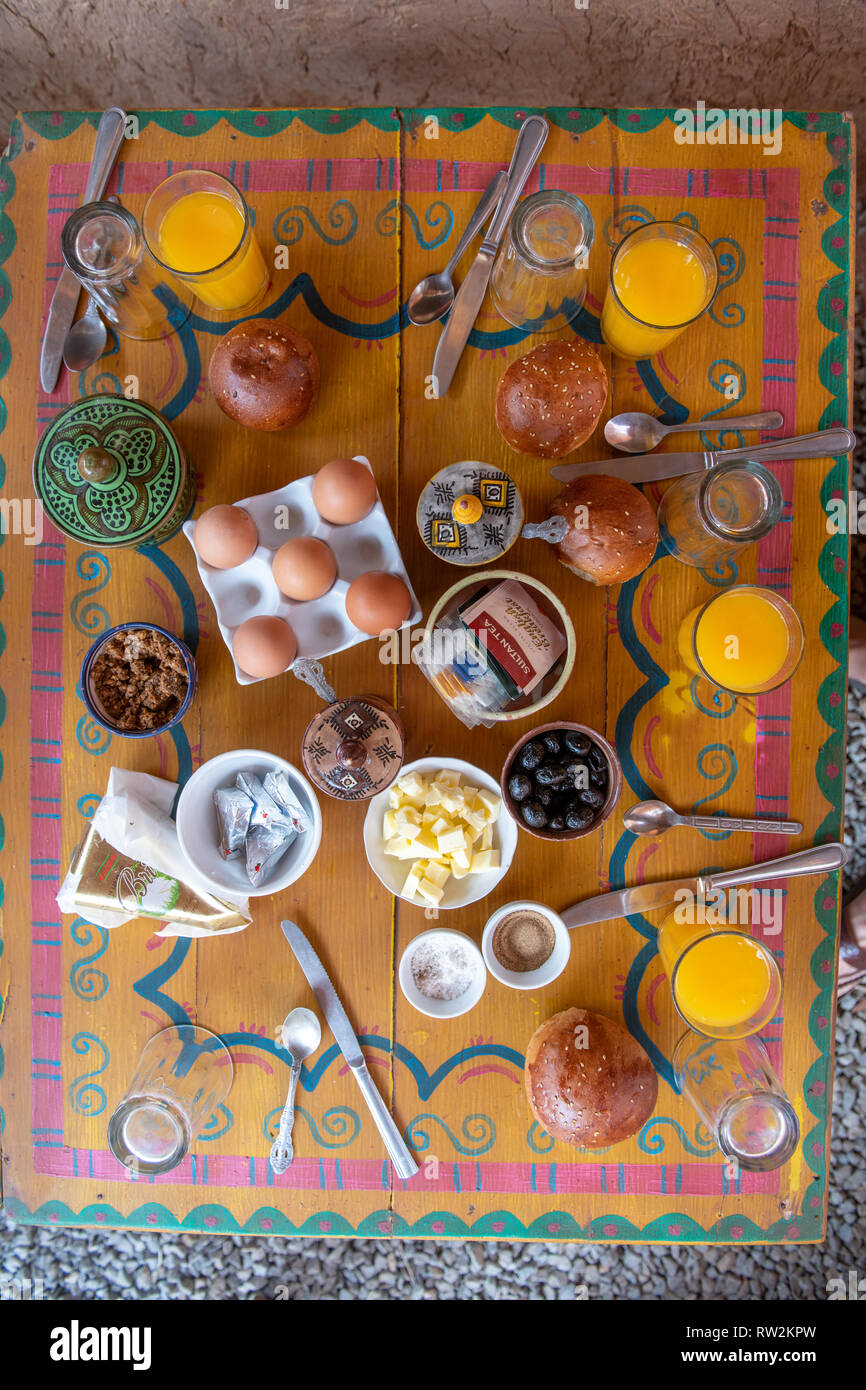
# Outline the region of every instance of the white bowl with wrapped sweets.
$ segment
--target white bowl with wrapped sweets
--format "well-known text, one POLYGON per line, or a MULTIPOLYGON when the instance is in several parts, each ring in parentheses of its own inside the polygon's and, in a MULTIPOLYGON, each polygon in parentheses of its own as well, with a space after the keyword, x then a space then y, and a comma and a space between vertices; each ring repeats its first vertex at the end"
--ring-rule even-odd
MULTIPOLYGON (((501 794, 497 781, 485 771, 462 760, 443 757, 426 757, 405 765, 391 786, 370 800, 364 826, 364 846, 371 869, 390 893, 417 906, 446 910, 464 907, 492 893, 508 871, 517 845, 517 826, 501 805, 501 794), (410 815, 402 825, 412 833, 413 843, 427 833, 421 844, 401 855, 387 851, 391 841, 410 839, 395 821, 398 810, 419 811, 421 822, 429 812, 452 824, 452 829, 465 833, 462 847, 457 834, 443 843, 451 848, 441 849, 439 835, 450 836, 447 828, 432 836, 433 824, 411 826, 416 817, 410 815), (428 806, 423 795, 407 796, 406 789, 413 789, 413 774, 426 783, 433 783, 441 772, 450 778, 451 795, 428 806), (407 881, 414 866, 446 859, 451 866, 443 882, 439 873, 428 879, 426 871, 418 877, 415 891, 407 892, 407 881), (458 795, 463 788, 477 789, 481 796, 471 796, 461 811, 458 795), (470 859, 469 871, 457 860, 461 852, 470 859), (495 815, 474 806, 479 801, 488 808, 495 807, 495 815), (388 824, 384 819, 389 811, 394 819, 388 824), (476 837, 468 844, 466 831, 476 837), (476 861, 475 855, 485 855, 489 858, 476 861), (441 897, 436 898, 436 889, 441 887, 441 897)), ((402 847, 391 844, 391 852, 402 847)))
POLYGON ((242 749, 218 755, 198 768, 183 787, 177 804, 176 819, 179 844, 185 856, 216 894, 227 889, 251 896, 264 896, 276 893, 298 880, 312 864, 321 842, 322 822, 320 807, 313 787, 295 766, 276 755, 258 750, 242 749), (238 773, 251 773, 263 782, 269 772, 283 772, 288 780, 290 789, 311 822, 310 829, 298 833, 283 853, 270 876, 258 886, 253 886, 247 874, 244 853, 233 859, 224 859, 219 846, 220 833, 214 798, 215 790, 235 787, 238 773))

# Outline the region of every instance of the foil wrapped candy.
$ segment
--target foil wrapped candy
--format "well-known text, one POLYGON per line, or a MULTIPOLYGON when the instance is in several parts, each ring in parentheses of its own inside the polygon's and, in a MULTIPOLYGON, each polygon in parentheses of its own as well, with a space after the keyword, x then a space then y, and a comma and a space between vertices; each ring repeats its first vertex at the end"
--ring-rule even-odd
POLYGON ((253 887, 258 887, 269 879, 288 848, 298 836, 311 828, 311 821, 292 791, 286 774, 280 770, 268 772, 263 783, 254 773, 238 772, 235 787, 217 789, 213 795, 218 824, 220 853, 227 859, 237 858, 244 852, 247 876, 253 887))

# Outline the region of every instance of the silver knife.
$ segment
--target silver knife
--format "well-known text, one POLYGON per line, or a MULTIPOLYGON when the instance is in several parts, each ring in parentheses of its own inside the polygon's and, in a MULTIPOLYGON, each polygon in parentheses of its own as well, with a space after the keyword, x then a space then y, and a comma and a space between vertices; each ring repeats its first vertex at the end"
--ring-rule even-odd
MULTIPOLYGON (((43 337, 40 364, 40 380, 45 393, 52 393, 57 382, 65 339, 74 318, 82 286, 70 269, 64 266, 52 296, 43 337)), ((98 126, 93 157, 82 202, 86 204, 101 198, 124 139, 126 114, 122 109, 114 107, 104 111, 98 126)))
POLYGON ((676 894, 685 891, 693 895, 706 895, 713 889, 723 889, 750 885, 774 879, 829 873, 842 867, 849 859, 849 851, 841 843, 829 843, 772 860, 712 874, 649 884, 597 896, 576 904, 559 914, 569 929, 675 905, 680 901, 676 894))
POLYGON ((408 1180, 418 1172, 418 1166, 370 1075, 357 1038, 333 986, 318 956, 303 932, 296 924, 284 919, 280 925, 314 994, 338 1045, 356 1080, 400 1178, 408 1180))
POLYGON ((547 138, 549 126, 545 118, 535 115, 527 118, 520 128, 509 168, 507 185, 488 231, 458 291, 447 322, 440 337, 433 363, 432 384, 435 398, 439 398, 447 392, 484 299, 496 252, 514 209, 547 138))
POLYGON ((856 436, 849 429, 837 428, 733 449, 670 453, 651 453, 624 458, 620 456, 592 462, 554 466, 550 474, 559 481, 566 482, 591 474, 612 475, 636 484, 708 470, 720 463, 740 459, 764 461, 830 457, 850 453, 856 445, 856 436))

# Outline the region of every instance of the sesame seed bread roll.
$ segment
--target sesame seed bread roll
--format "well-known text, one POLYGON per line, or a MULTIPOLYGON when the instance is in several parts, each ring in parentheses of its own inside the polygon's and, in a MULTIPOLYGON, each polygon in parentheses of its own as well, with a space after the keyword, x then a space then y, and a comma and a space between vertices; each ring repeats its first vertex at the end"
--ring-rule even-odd
POLYGON ((564 539, 555 548, 559 561, 589 583, 605 586, 622 583, 642 573, 653 560, 658 541, 658 524, 654 507, 638 488, 618 477, 605 475, 585 475, 567 484, 551 504, 550 516, 565 516, 570 528, 564 539))
POLYGON ((535 1031, 527 1046, 524 1077, 526 1095, 537 1122, 552 1138, 586 1149, 600 1149, 620 1142, 638 1132, 654 1112, 658 1089, 656 1073, 648 1056, 624 1026, 602 1015, 572 1006, 552 1016, 535 1031))
POLYGON ((211 389, 218 405, 229 417, 248 428, 266 431, 282 430, 298 424, 306 415, 317 398, 320 376, 319 363, 313 346, 304 335, 278 320, 254 319, 237 324, 219 341, 211 359, 208 372, 211 389))
POLYGON ((511 364, 498 382, 495 406, 496 423, 506 443, 519 452, 545 458, 557 458, 570 454, 587 440, 596 428, 607 400, 608 380, 604 365, 594 348, 580 338, 542 343, 511 364))

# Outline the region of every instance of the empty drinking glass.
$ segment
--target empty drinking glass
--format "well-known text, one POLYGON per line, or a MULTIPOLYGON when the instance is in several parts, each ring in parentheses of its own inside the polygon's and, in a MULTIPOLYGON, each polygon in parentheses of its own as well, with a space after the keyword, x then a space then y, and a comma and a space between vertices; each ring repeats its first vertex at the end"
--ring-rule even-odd
POLYGON ((108 1123, 108 1143, 115 1158, 135 1174, 152 1175, 168 1172, 181 1162, 231 1088, 233 1073, 231 1056, 221 1039, 204 1029, 193 1025, 176 1025, 161 1031, 146 1044, 127 1092, 108 1123))
POLYGON ((778 1168, 790 1159, 798 1146, 800 1130, 797 1115, 772 1066, 763 1044, 755 1036, 736 1041, 705 1038, 690 1030, 678 1041, 673 1058, 673 1068, 681 1090, 695 1108, 724 1155, 747 1171, 766 1172, 778 1168))

